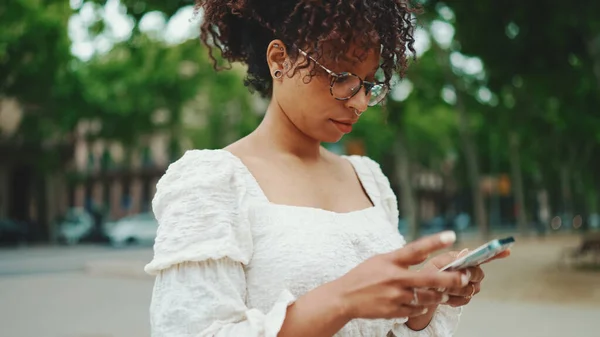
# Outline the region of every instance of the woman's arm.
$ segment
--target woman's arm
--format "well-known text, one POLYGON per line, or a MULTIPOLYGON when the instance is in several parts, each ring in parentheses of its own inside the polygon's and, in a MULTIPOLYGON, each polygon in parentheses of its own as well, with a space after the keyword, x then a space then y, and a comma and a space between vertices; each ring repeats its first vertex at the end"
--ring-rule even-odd
POLYGON ((425 329, 431 322, 436 310, 437 310, 438 306, 433 306, 428 308, 428 311, 424 314, 420 316, 412 317, 405 323, 407 327, 414 331, 420 331, 425 329))
POLYGON ((351 320, 345 308, 343 299, 334 283, 328 283, 309 292, 300 298, 293 304, 288 307, 286 318, 284 322, 278 337, 303 337, 307 336, 320 337, 331 337, 340 330, 351 320))
POLYGON ((462 312, 462 308, 457 308, 444 305, 443 306, 439 306, 434 310, 428 311, 427 316, 415 317, 417 320, 411 319, 405 324, 395 326, 392 331, 395 337, 452 337, 454 334, 458 326, 460 316, 462 312))
MULTIPOLYGON (((296 300, 288 291, 284 290, 266 313, 246 306, 246 287, 244 270, 242 264, 228 258, 180 263, 158 273, 154 290, 151 308, 152 337, 239 337, 295 337, 299 336, 328 337, 333 335, 353 318, 388 318, 417 316, 421 314, 423 307, 408 305, 413 300, 411 287, 448 288, 462 284, 459 273, 438 273, 430 274, 413 272, 403 267, 421 261, 432 251, 448 244, 440 242, 440 235, 420 240, 394 252, 372 258, 361 264, 339 279, 316 288, 296 300)), ((426 291, 419 296, 420 302, 429 306, 440 303, 441 293, 426 291)))
POLYGON ((299 336, 330 337, 342 328, 350 319, 346 313, 338 291, 332 283, 326 284, 304 295, 294 302, 294 297, 284 290, 268 312, 261 312, 256 309, 248 308, 244 302, 246 285, 243 268, 240 264, 228 259, 183 263, 163 271, 157 276, 150 311, 152 337, 186 337, 190 336, 211 337, 286 337, 299 336))

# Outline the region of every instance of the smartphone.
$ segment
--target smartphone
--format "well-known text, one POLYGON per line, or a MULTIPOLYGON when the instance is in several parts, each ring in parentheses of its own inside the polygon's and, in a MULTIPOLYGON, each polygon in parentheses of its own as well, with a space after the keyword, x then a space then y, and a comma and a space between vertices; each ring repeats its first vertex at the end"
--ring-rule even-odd
POLYGON ((477 266, 501 253, 511 247, 515 241, 514 237, 511 236, 506 238, 493 240, 479 247, 468 254, 456 260, 439 270, 441 271, 453 271, 467 268, 477 266))

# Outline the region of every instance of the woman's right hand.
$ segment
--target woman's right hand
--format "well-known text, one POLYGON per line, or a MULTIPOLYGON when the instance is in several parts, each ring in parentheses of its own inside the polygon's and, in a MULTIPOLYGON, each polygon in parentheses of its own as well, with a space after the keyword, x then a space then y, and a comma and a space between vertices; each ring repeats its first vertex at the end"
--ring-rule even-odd
POLYGON ((408 244, 402 248, 392 252, 375 256, 362 263, 334 282, 336 291, 340 292, 341 299, 347 319, 364 318, 389 318, 418 316, 425 313, 427 307, 435 306, 448 300, 449 296, 433 289, 447 289, 464 287, 469 281, 465 275, 459 272, 421 272, 407 269, 411 266, 419 264, 426 260, 431 253, 449 247, 454 243, 456 236, 454 232, 449 231, 423 238, 408 244))

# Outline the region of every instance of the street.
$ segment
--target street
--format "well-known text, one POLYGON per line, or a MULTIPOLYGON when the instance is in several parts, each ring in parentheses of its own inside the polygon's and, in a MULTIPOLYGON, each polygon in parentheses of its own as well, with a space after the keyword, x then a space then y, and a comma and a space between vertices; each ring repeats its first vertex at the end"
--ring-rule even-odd
MULTIPOLYGON (((0 324, 3 336, 11 337, 149 337, 148 312, 153 281, 139 271, 152 255, 151 249, 143 248, 117 250, 106 247, 78 247, 74 248, 30 249, 19 251, 0 251, 0 324)), ((512 299, 504 301, 488 296, 480 296, 465 309, 457 337, 562 337, 566 336, 583 337, 598 336, 597 320, 600 315, 600 306, 517 302, 512 299)))
POLYGON ((116 249, 111 247, 99 245, 91 245, 89 246, 65 247, 39 247, 11 249, 3 248, 0 252, 0 277, 15 275, 56 273, 82 271, 85 269, 86 264, 104 261, 149 261, 152 257, 152 251, 149 247, 139 248, 135 247, 131 248, 116 249))

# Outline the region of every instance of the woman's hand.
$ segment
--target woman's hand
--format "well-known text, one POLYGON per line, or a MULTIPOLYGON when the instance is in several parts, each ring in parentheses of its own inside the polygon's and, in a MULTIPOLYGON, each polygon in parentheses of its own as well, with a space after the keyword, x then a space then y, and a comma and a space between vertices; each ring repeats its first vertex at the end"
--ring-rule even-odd
MULTIPOLYGON (((469 279, 469 283, 466 286, 443 289, 437 289, 449 295, 449 299, 446 304, 454 307, 463 306, 469 303, 473 297, 481 291, 481 282, 486 275, 480 266, 475 267, 471 267, 460 271, 462 273, 469 279)), ((460 252, 450 252, 434 257, 424 266, 423 271, 431 271, 435 272, 457 259, 468 254, 469 250, 465 249, 460 252)), ((484 262, 485 263, 510 256, 510 250, 507 250, 484 262)))
POLYGON ((336 281, 332 282, 332 290, 338 291, 344 313, 348 319, 361 318, 385 318, 408 317, 423 315, 429 307, 434 307, 449 300, 449 296, 433 289, 462 289, 469 283, 469 278, 461 272, 429 273, 422 273, 417 271, 409 270, 409 266, 419 264, 426 260, 431 253, 448 247, 456 240, 455 232, 444 232, 439 234, 426 237, 411 243, 400 249, 387 254, 378 255, 364 262, 336 281))

